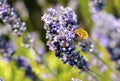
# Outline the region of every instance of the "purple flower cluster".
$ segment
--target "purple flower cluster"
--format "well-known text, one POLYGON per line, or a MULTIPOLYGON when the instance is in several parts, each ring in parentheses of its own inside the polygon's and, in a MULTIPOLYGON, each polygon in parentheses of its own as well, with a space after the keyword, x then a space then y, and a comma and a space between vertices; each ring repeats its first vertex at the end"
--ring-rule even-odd
POLYGON ((88 71, 90 66, 89 65, 89 64, 83 56, 80 56, 80 53, 76 51, 76 47, 74 39, 75 41, 76 39, 76 35, 74 31, 75 30, 79 27, 77 24, 77 16, 74 11, 70 8, 68 7, 66 8, 60 7, 60 9, 58 9, 58 11, 54 9, 50 8, 48 10, 48 14, 44 14, 42 18, 42 19, 45 23, 44 29, 45 27, 46 31, 46 39, 48 39, 47 44, 48 45, 50 50, 54 50, 55 51, 55 55, 61 60, 65 63, 71 66, 73 66, 83 71, 88 71))
POLYGON ((13 55, 15 51, 12 43, 9 38, 10 37, 1 33, 0 34, 0 53, 2 54, 3 58, 8 59, 6 60, 10 60, 13 55))
MULTIPOLYGON (((3 33, 5 33, 2 28, 0 28, 1 32, 0 30, 0 53, 2 54, 2 58, 6 60, 6 58, 8 62, 8 60, 10 61, 14 61, 16 64, 17 68, 21 69, 25 71, 25 76, 30 78, 31 79, 33 80, 31 81, 38 81, 38 77, 36 75, 32 70, 32 68, 29 63, 27 59, 21 56, 17 57, 16 55, 16 57, 12 55, 15 53, 15 50, 14 50, 12 42, 10 40, 8 33, 8 32, 7 30, 7 34, 4 35, 3 33)), ((7 4, 7 0, 0 0, 0 18, 6 26, 10 28, 12 32, 13 31, 17 36, 21 36, 22 34, 26 29, 25 23, 23 22, 21 22, 20 18, 19 18, 14 9, 15 8, 9 7, 11 6, 7 4)), ((0 77, 0 81, 4 81, 1 79, 0 77)))
MULTIPOLYGON (((8 61, 14 61, 15 62, 17 67, 20 69, 24 70, 25 72, 25 76, 28 77, 34 81, 38 81, 36 80, 38 79, 36 75, 32 70, 32 68, 29 63, 27 59, 21 56, 17 57, 14 56, 15 51, 13 45, 13 44, 10 40, 10 38, 6 35, 0 34, 0 55, 2 55, 3 60, 8 61)), ((2 80, 0 79, 2 81, 4 80, 2 80)))
POLYGON ((4 81, 2 77, 0 77, 0 81, 4 81))
POLYGON ((89 4, 90 10, 90 12, 95 13, 101 11, 106 4, 106 0, 90 0, 89 4))
POLYGON ((21 22, 20 18, 19 18, 14 9, 15 8, 9 7, 11 6, 7 4, 7 0, 3 0, 1 1, 0 2, 0 18, 4 23, 6 25, 10 28, 9 29, 15 33, 15 35, 19 36, 23 35, 22 34, 26 29, 25 22, 21 22))
POLYGON ((21 56, 17 57, 15 57, 14 60, 16 62, 16 66, 21 69, 25 71, 25 76, 31 78, 32 80, 33 81, 37 81, 37 76, 36 75, 32 70, 32 68, 29 63, 27 59, 21 56))
POLYGON ((78 44, 81 48, 82 51, 88 53, 89 53, 93 52, 94 48, 93 42, 89 39, 91 38, 86 39, 88 40, 82 40, 79 42, 78 43, 78 44))
POLYGON ((119 37, 120 33, 120 19, 115 18, 112 14, 109 14, 105 12, 98 12, 100 13, 93 14, 92 17, 94 24, 94 26, 92 30, 92 34, 93 38, 99 42, 100 42, 100 44, 104 46, 108 51, 112 60, 113 60, 120 64, 120 49, 119 51, 120 47, 120 35, 119 37))
POLYGON ((13 61, 17 64, 16 65, 18 68, 24 70, 22 71, 26 71, 25 72, 26 77, 28 77, 34 81, 37 81, 37 77, 33 71, 32 72, 32 68, 29 63, 27 59, 21 56, 17 57, 19 56, 14 56, 15 52, 15 51, 12 41, 11 42, 10 37, 7 32, 6 34, 4 30, 5 29, 0 28, 1 32, 0 30, 0 54, 2 57, 2 59, 9 62, 9 61, 13 61))
POLYGON ((7 0, 1 0, 0 3, 0 14, 4 13, 5 11, 5 6, 7 2, 7 0))
POLYGON ((111 60, 113 60, 117 62, 119 65, 120 63, 120 50, 119 52, 120 45, 120 41, 119 43, 120 39, 120 35, 119 37, 120 31, 120 19, 115 18, 112 14, 109 14, 104 11, 102 11, 103 5, 104 7, 105 1, 106 0, 92 0, 94 1, 90 1, 89 6, 90 6, 90 10, 92 15, 92 19, 94 24, 92 31, 92 37, 99 42, 102 46, 106 47, 106 48, 110 55, 111 60), (96 11, 96 6, 93 6, 98 4, 94 2, 96 1, 101 1, 101 5, 102 3, 101 7, 99 6, 99 11, 97 10, 96 11), (98 12, 100 11, 101 11, 102 12, 98 12))

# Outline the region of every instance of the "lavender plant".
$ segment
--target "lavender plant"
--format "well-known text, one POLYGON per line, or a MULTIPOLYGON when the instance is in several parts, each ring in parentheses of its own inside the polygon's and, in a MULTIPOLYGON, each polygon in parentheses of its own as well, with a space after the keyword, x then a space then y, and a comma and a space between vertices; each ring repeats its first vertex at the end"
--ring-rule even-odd
POLYGON ((119 48, 119 39, 120 41, 119 32, 120 25, 119 22, 120 24, 120 19, 116 18, 111 14, 109 14, 104 11, 99 12, 95 11, 98 13, 93 13, 93 11, 91 11, 92 15, 92 19, 94 24, 92 31, 92 37, 96 40, 103 46, 106 48, 110 55, 111 60, 116 61, 119 65, 119 60, 120 56, 119 51, 120 53, 119 48))
POLYGON ((4 81, 2 77, 0 77, 0 81, 4 81))
POLYGON ((15 57, 13 58, 16 63, 17 68, 21 69, 25 71, 25 76, 29 78, 33 81, 37 81, 38 79, 37 75, 32 71, 32 68, 28 61, 25 57, 19 56, 20 57, 15 57))
MULTIPOLYGON (((4 32, 0 32, 0 52, 3 60, 7 61, 11 61, 15 62, 18 69, 23 69, 21 70, 25 71, 25 76, 29 78, 34 81, 37 81, 38 79, 36 75, 32 70, 32 68, 28 61, 25 57, 19 56, 20 57, 13 55, 15 54, 15 50, 12 42, 10 39, 9 35, 5 34, 4 33, 6 32, 2 33, 4 32)), ((3 30, 2 27, 1 30, 3 30)))
POLYGON ((4 13, 5 11, 5 6, 7 2, 6 0, 0 0, 0 14, 4 13))
MULTIPOLYGON (((3 58, 7 60, 7 61, 11 60, 11 58, 15 52, 14 47, 12 41, 11 41, 9 36, 8 35, 3 33, 4 32, 0 32, 0 53, 2 54, 3 58)), ((1 27, 0 30, 2 30, 1 27)))
POLYGON ((12 33, 13 31, 15 35, 19 36, 23 35, 22 34, 26 29, 25 22, 22 22, 16 13, 13 7, 12 6, 11 8, 9 4, 7 4, 7 0, 1 0, 0 3, 0 18, 3 22, 6 26, 7 24, 8 29, 12 31, 12 33))
POLYGON ((93 18, 94 23, 94 27, 92 31, 93 31, 92 35, 94 38, 95 39, 100 42, 101 45, 105 46, 109 53, 112 60, 117 61, 119 64, 118 60, 119 62, 119 39, 120 41, 119 36, 119 34, 120 20, 115 18, 113 15, 109 14, 106 13, 106 12, 102 12, 97 14, 92 16, 93 18), (101 31, 97 31, 100 29, 101 29, 101 31), (105 22, 107 23, 102 23, 105 22), (102 26, 102 30, 101 28, 102 26), (99 41, 98 39, 99 37, 99 41))
MULTIPOLYGON (((4 35, 3 33, 5 33, 4 31, 2 32, 0 32, 0 53, 2 54, 2 58, 6 59, 10 61, 14 61, 16 62, 16 66, 20 69, 23 69, 25 72, 25 76, 28 77, 34 81, 37 81, 38 79, 36 75, 32 70, 32 68, 26 59, 27 58, 14 56, 13 55, 15 52, 13 45, 11 43, 10 38, 8 34, 8 33, 4 35)), ((7 4, 7 0, 3 0, 1 1, 0 2, 0 18, 4 23, 8 28, 9 26, 9 30, 10 28, 12 32, 13 31, 17 36, 21 36, 24 31, 26 30, 25 23, 23 22, 21 22, 20 18, 19 18, 14 9, 15 8, 11 8, 10 5, 7 4)), ((1 27, 1 31, 3 30, 1 27)), ((7 32, 9 32, 8 30, 7 32)))
POLYGON ((106 3, 106 0, 90 0, 89 3, 89 5, 91 13, 96 13, 102 10, 104 7, 106 3))
POLYGON ((78 29, 79 25, 77 25, 77 16, 74 11, 70 8, 68 7, 66 8, 60 7, 60 10, 59 8, 57 12, 55 9, 49 8, 48 10, 48 14, 44 14, 42 18, 42 19, 45 23, 45 26, 44 27, 46 31, 46 39, 48 39, 47 44, 48 45, 50 50, 54 50, 55 52, 56 57, 58 57, 61 61, 62 59, 63 63, 67 64, 71 66, 73 66, 83 71, 88 71, 90 67, 90 66, 87 60, 82 56, 80 56, 79 51, 76 51, 76 47, 75 40, 77 40, 78 36, 76 35, 74 31, 77 29, 78 29))
POLYGON ((86 40, 82 40, 79 42, 78 43, 79 46, 83 52, 88 53, 92 53, 94 50, 94 46, 93 41, 89 38, 86 40))
MULTIPOLYGON (((113 8, 116 10, 115 15, 117 15, 117 4, 116 6, 118 0, 90 0, 89 7, 90 7, 90 11, 94 25, 92 31, 88 33, 91 34, 95 41, 90 37, 88 37, 88 34, 81 25, 78 25, 78 22, 81 21, 85 24, 88 24, 87 21, 90 15, 88 10, 87 5, 88 0, 84 1, 78 0, 74 1, 70 0, 57 0, 53 1, 47 0, 39 0, 35 1, 29 0, 23 0, 17 3, 17 7, 19 7, 20 7, 20 13, 25 14, 22 9, 26 8, 26 12, 28 12, 27 17, 23 16, 26 20, 29 27, 26 34, 22 35, 26 28, 25 23, 21 21, 15 10, 16 9, 19 12, 18 8, 13 9, 7 2, 7 0, 0 0, 0 21, 2 25, 8 26, 7 34, 2 33, 5 32, 1 29, 6 27, 0 27, 0 58, 11 61, 12 62, 5 62, 0 60, 0 76, 4 77, 4 80, 17 81, 26 81, 30 80, 35 81, 61 81, 61 77, 63 81, 100 81, 119 81, 119 75, 118 71, 114 70, 114 65, 108 60, 106 50, 98 47, 105 47, 110 55, 111 59, 115 61, 120 65, 119 58, 119 35, 120 19, 115 17, 111 14, 102 11, 107 1, 110 4, 106 7, 113 5, 107 10, 114 11, 113 8), (48 13, 46 13, 41 17, 44 22, 44 28, 46 31, 47 47, 49 45, 49 49, 54 51, 55 56, 65 64, 72 66, 79 69, 81 73, 81 71, 87 72, 80 75, 73 69, 68 68, 70 67, 66 67, 60 62, 55 62, 58 60, 52 56, 49 50, 46 51, 43 44, 41 42, 38 38, 38 34, 32 31, 37 29, 41 35, 42 40, 45 39, 42 27, 43 27, 41 21, 38 19, 48 6, 54 6, 56 9, 50 8, 48 9, 48 13), (65 8, 58 8, 59 3, 65 6, 70 6, 65 8), (14 31, 14 34, 21 37, 17 38, 10 34, 14 31), (79 19, 77 21, 77 16, 72 9, 76 10, 79 19), (86 55, 89 61, 85 58, 84 52, 92 55, 86 55), (25 7, 21 7, 22 5, 23 3, 25 7), (24 48, 23 45, 28 48, 28 49, 24 48), (103 46, 99 46, 98 44, 99 43, 103 46), (73 2, 72 6, 70 2, 73 2), (76 78, 70 78, 74 76, 76 78), (97 45, 95 45, 97 40, 97 45), (21 47, 21 42, 23 43, 21 47), (24 76, 22 75, 24 71, 24 76), (8 72, 8 74, 5 73, 8 72)), ((12 4, 16 6, 16 1, 10 1, 12 4)), ((90 27, 86 30, 90 31, 90 27)), ((0 81, 3 80, 3 78, 0 78, 0 81)), ((46 40, 43 40, 42 42, 46 42, 46 40)), ((87 26, 91 25, 91 23, 87 26)))

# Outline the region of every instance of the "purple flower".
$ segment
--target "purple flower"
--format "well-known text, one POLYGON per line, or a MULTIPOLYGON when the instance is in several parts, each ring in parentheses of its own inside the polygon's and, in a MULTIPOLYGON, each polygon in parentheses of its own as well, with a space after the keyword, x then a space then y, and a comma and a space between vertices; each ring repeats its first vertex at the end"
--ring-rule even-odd
POLYGON ((65 63, 71 66, 74 66, 83 71, 88 71, 90 66, 89 65, 89 64, 83 56, 80 56, 79 52, 76 51, 76 45, 74 44, 74 40, 76 40, 76 33, 75 35, 74 30, 76 30, 79 26, 77 24, 77 16, 74 11, 70 8, 68 7, 66 8, 60 7, 60 9, 58 9, 58 11, 54 9, 50 8, 48 10, 48 14, 44 14, 42 18, 42 19, 45 23, 44 29, 45 27, 46 31, 46 39, 48 39, 47 44, 48 45, 50 50, 54 50, 55 52, 56 57, 57 57, 65 63))
POLYGON ((87 40, 82 40, 79 42, 78 43, 78 44, 81 48, 82 51, 88 53, 89 53, 93 52, 94 46, 91 40, 90 39, 89 37, 87 40))
POLYGON ((5 12, 5 6, 7 2, 7 0, 1 0, 0 3, 0 17, 1 15, 1 14, 5 12))
POLYGON ((4 81, 5 80, 1 77, 0 76, 0 81, 4 81))
POLYGON ((119 43, 120 39, 120 35, 119 37, 120 33, 119 31, 120 25, 120 19, 115 18, 112 14, 109 14, 105 12, 98 12, 100 13, 92 14, 92 18, 94 23, 94 26, 92 30, 92 37, 99 42, 102 46, 106 47, 106 48, 110 55, 111 60, 113 60, 117 62, 119 65, 120 63, 119 64, 120 57, 120 49, 119 51, 120 47, 120 41, 119 43))
POLYGON ((89 4, 90 8, 90 12, 92 13, 96 13, 102 10, 103 8, 106 4, 106 0, 90 0, 89 4))
POLYGON ((19 58, 15 58, 16 64, 18 68, 21 68, 26 69, 29 65, 29 63, 27 59, 23 57, 17 57, 19 58))
POLYGON ((9 27, 10 30, 14 32, 17 36, 21 36, 22 34, 26 29, 26 27, 25 22, 21 22, 20 18, 19 18, 14 9, 15 8, 9 7, 11 6, 7 4, 6 1, 7 0, 2 0, 2 1, 1 3, 0 1, 1 5, 0 18, 4 23, 5 24, 9 27))
POLYGON ((2 55, 2 57, 8 60, 10 60, 12 57, 15 51, 13 45, 8 36, 1 34, 0 37, 0 52, 2 55))
POLYGON ((33 80, 31 81, 37 81, 38 79, 38 78, 34 72, 32 71, 32 67, 30 65, 28 61, 25 57, 20 56, 18 57, 14 57, 14 61, 16 62, 16 66, 21 69, 25 71, 25 76, 30 78, 31 79, 33 80))

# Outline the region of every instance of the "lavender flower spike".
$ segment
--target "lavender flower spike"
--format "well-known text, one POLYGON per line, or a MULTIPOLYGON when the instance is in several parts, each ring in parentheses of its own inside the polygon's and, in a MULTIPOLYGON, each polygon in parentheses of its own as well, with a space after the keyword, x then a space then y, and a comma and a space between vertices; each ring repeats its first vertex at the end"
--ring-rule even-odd
POLYGON ((68 7, 66 8, 60 7, 60 9, 54 10, 56 9, 49 8, 48 10, 48 14, 44 14, 42 18, 42 19, 45 23, 45 26, 44 27, 46 31, 46 39, 48 39, 47 44, 48 45, 50 50, 54 50, 55 52, 56 57, 57 57, 65 63, 71 66, 73 66, 83 71, 88 71, 89 69, 89 64, 83 56, 80 56, 79 52, 76 51, 76 45, 74 43, 75 38, 76 40, 76 35, 74 31, 79 27, 77 24, 77 16, 74 11, 70 8, 68 7))
POLYGON ((3 33, 0 32, 0 53, 1 53, 3 58, 9 61, 9 59, 10 61, 12 57, 15 52, 13 45, 14 44, 10 41, 8 36, 3 34, 3 33))
POLYGON ((4 81, 2 77, 0 77, 0 81, 4 81))
POLYGON ((11 6, 7 4, 6 1, 7 0, 4 0, 0 1, 0 9, 1 7, 0 12, 0 18, 4 23, 5 24, 8 26, 6 27, 10 27, 8 28, 16 34, 14 35, 21 36, 24 31, 26 30, 26 26, 24 22, 21 22, 20 18, 19 18, 14 9, 15 8, 9 7, 11 6))
POLYGON ((7 2, 7 0, 0 0, 0 14, 4 13, 5 11, 5 6, 7 2))
POLYGON ((106 47, 106 48, 110 55, 111 60, 115 61, 116 63, 120 64, 120 49, 119 51, 120 47, 120 38, 119 34, 120 36, 120 30, 119 32, 120 26, 120 19, 116 18, 111 14, 109 14, 105 12, 100 12, 96 14, 92 14, 92 18, 94 23, 94 26, 92 30, 92 37, 97 41, 103 46, 106 47))
POLYGON ((31 81, 37 81, 38 77, 36 75, 32 70, 32 68, 29 63, 27 59, 24 57, 20 56, 18 57, 14 57, 14 61, 16 62, 16 66, 20 69, 24 70, 25 72, 25 76, 31 79, 33 80, 31 81))
POLYGON ((92 13, 96 13, 102 10, 103 8, 106 4, 106 0, 90 0, 89 5, 91 14, 92 13))

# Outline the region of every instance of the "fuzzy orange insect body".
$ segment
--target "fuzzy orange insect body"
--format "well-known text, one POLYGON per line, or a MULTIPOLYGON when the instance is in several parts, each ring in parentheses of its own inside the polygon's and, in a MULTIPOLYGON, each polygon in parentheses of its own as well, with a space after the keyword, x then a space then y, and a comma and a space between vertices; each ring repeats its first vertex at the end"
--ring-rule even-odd
POLYGON ((82 28, 79 28, 74 31, 81 39, 87 39, 88 38, 88 34, 87 31, 82 28))

